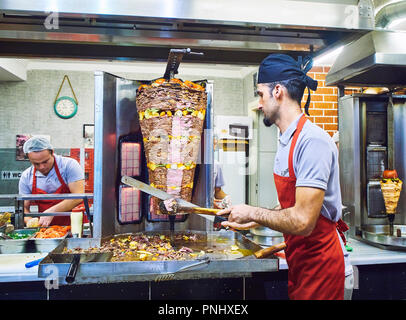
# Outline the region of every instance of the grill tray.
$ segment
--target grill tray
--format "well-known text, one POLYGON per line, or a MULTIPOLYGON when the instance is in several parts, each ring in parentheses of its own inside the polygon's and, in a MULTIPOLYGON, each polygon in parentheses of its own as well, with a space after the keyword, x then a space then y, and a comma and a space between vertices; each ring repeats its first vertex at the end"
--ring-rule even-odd
MULTIPOLYGON (((176 280, 189 279, 236 277, 250 276, 252 272, 270 272, 279 270, 279 260, 274 255, 266 259, 238 259, 243 255, 235 254, 219 254, 213 245, 218 244, 222 247, 235 244, 246 252, 253 252, 263 248, 239 233, 228 230, 212 231, 191 231, 174 232, 175 235, 189 233, 197 234, 199 238, 208 240, 198 244, 199 248, 193 248, 191 242, 182 244, 196 250, 207 248, 213 249, 214 253, 207 253, 210 263, 199 268, 177 274, 176 280)), ((163 261, 93 262, 81 263, 77 272, 75 283, 107 283, 129 281, 152 281, 159 275, 177 270, 197 262, 197 260, 183 260, 181 261, 163 261)), ((48 278, 58 276, 58 283, 66 284, 65 277, 70 265, 69 263, 55 263, 50 256, 54 253, 60 253, 66 248, 70 249, 79 247, 84 249, 100 246, 106 241, 110 241, 111 237, 125 237, 131 234, 124 234, 103 238, 66 238, 47 256, 39 263, 38 274, 39 278, 48 278)), ((152 235, 161 234, 170 236, 170 231, 145 231, 144 235, 152 235)), ((175 244, 176 248, 183 243, 175 244)))

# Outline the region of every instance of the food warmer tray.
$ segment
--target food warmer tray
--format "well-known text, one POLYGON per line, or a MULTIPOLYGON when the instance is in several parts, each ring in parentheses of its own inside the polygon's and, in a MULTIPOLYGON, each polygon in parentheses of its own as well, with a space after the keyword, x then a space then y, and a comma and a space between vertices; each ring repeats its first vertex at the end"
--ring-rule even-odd
POLYGON ((389 235, 389 227, 388 223, 383 225, 364 225, 361 229, 361 237, 356 237, 360 240, 374 246, 384 249, 393 250, 406 251, 406 225, 394 225, 394 235, 389 235), (400 232, 400 237, 397 236, 397 230, 401 231, 400 232))
POLYGON ((24 234, 29 235, 28 237, 21 239, 0 239, 0 254, 13 254, 24 253, 33 251, 33 250, 30 239, 32 236, 37 230, 38 229, 31 228, 27 228, 25 229, 17 229, 11 232, 12 233, 24 234))
MULTIPOLYGON (((134 281, 154 281, 160 276, 169 272, 174 272, 180 269, 197 263, 199 259, 191 260, 154 261, 104 262, 88 262, 80 263, 75 279, 74 284, 127 282, 134 281)), ((183 272, 175 273, 173 280, 242 277, 250 277, 253 272, 273 272, 279 270, 279 259, 273 255, 264 259, 245 259, 239 255, 227 255, 206 253, 211 262, 183 272)), ((71 258, 67 255, 67 263, 56 263, 51 259, 52 254, 61 254, 64 248, 87 248, 100 246, 114 237, 124 237, 133 234, 124 234, 101 238, 66 238, 40 262, 38 269, 38 277, 50 280, 57 280, 59 284, 67 284, 65 277, 70 267, 71 258)), ((235 244, 241 249, 255 251, 262 249, 259 245, 253 242, 240 233, 231 230, 209 231, 175 231, 173 235, 191 233, 206 237, 212 242, 221 239, 235 244)), ((150 235, 171 235, 170 231, 145 231, 141 234, 150 235)))
POLYGON ((31 238, 30 240, 34 243, 36 252, 45 253, 47 253, 51 251, 57 247, 70 233, 68 231, 63 237, 53 238, 31 238))

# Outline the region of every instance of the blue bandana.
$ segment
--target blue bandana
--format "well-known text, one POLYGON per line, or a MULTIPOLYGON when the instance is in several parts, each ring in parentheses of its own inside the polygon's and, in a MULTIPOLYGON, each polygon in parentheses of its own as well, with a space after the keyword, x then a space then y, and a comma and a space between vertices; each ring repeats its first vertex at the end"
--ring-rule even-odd
POLYGON ((288 55, 282 54, 271 54, 261 62, 258 75, 258 83, 268 83, 282 81, 286 80, 297 79, 304 83, 308 90, 308 97, 305 106, 305 112, 309 116, 308 109, 310 102, 310 90, 316 91, 318 82, 305 74, 313 67, 312 57, 307 57, 303 59, 300 56, 298 62, 288 55))

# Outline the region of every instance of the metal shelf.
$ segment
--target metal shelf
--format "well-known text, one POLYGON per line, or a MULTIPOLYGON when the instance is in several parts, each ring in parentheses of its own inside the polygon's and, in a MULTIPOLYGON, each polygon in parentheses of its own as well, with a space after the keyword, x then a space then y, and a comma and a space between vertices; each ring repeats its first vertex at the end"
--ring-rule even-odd
MULTIPOLYGON (((89 225, 90 229, 91 237, 93 237, 93 222, 92 215, 90 211, 88 200, 93 198, 93 194, 89 193, 78 194, 78 193, 73 194, 69 193, 64 194, 30 194, 26 195, 20 194, 0 194, 0 199, 14 199, 15 203, 15 213, 11 214, 15 216, 15 228, 18 229, 24 228, 24 218, 23 201, 28 200, 48 200, 83 199, 85 210, 86 215, 89 221, 89 225)), ((66 216, 70 215, 70 212, 56 212, 52 213, 51 212, 47 213, 31 213, 28 215, 34 217, 43 216, 66 216)))

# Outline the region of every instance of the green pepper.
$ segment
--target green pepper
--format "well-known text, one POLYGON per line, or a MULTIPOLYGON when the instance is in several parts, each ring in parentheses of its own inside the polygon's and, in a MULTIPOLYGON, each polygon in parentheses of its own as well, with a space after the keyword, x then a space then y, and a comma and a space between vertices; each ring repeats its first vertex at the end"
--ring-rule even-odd
POLYGON ((28 238, 31 235, 29 234, 23 234, 15 233, 11 233, 7 235, 9 236, 13 239, 15 240, 28 238))

